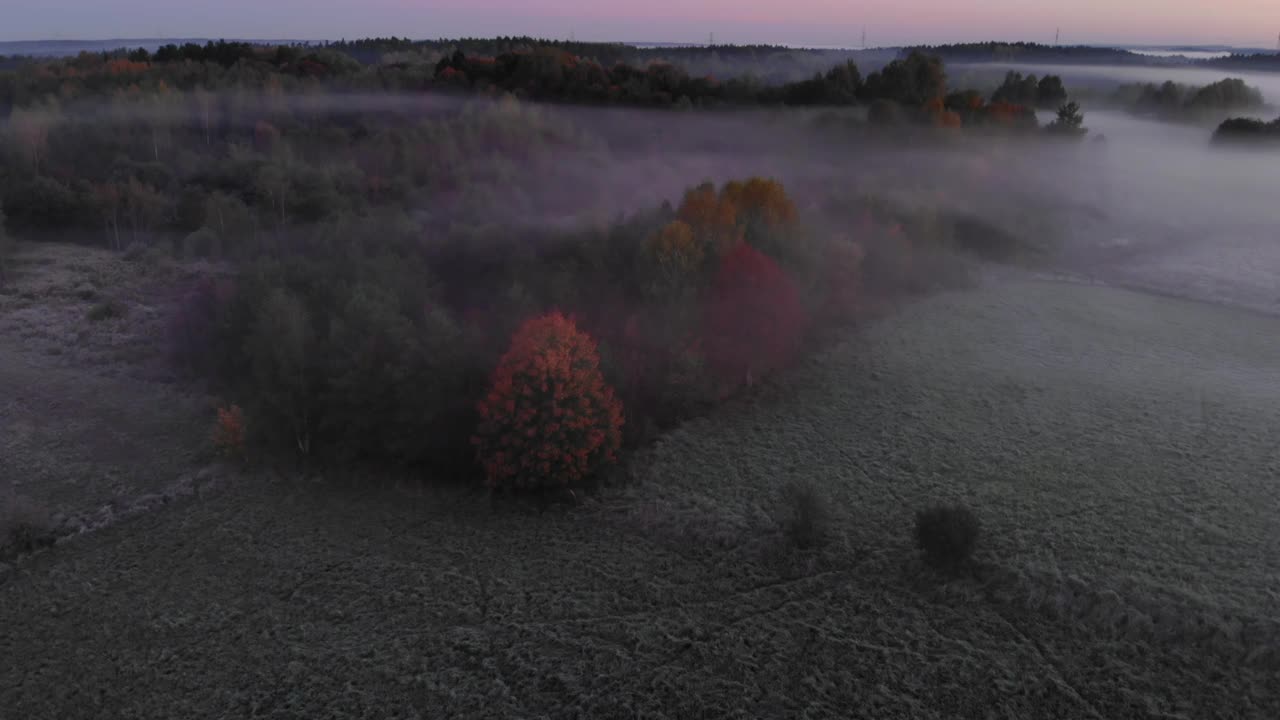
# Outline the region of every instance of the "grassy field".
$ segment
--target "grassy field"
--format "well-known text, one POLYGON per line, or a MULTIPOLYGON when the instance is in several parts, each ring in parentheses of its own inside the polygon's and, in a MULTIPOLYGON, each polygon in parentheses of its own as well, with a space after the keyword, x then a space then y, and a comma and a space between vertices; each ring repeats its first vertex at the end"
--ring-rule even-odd
POLYGON ((189 270, 158 266, 144 258, 127 260, 117 254, 71 245, 30 244, 17 255, 11 275, 0 289, 0 504, 16 495, 42 515, 58 514, 68 525, 93 523, 89 518, 116 513, 143 497, 165 493, 183 473, 196 470, 209 454, 210 400, 166 382, 164 326, 174 294, 189 280, 189 270))
MULTIPOLYGON (((492 512, 480 494, 332 475, 313 481, 275 475, 228 476, 220 489, 141 514, 20 561, 0 579, 0 715, 27 718, 170 717, 538 717, 1197 718, 1280 717, 1280 484, 1280 320, 1219 307, 1092 287, 1026 281, 943 295, 910 306, 760 392, 670 434, 634 461, 627 484, 546 514, 512 503, 492 512), (911 544, 911 519, 918 506, 960 499, 978 510, 986 531, 973 571, 954 578, 924 568, 911 544), (782 488, 792 480, 813 480, 831 502, 834 539, 820 551, 793 550, 778 528, 782 488)), ((112 424, 112 396, 103 391, 76 415, 112 424)), ((133 461, 170 451, 160 440, 133 461)), ((33 443, 10 436, 7 447, 26 451, 33 443)))

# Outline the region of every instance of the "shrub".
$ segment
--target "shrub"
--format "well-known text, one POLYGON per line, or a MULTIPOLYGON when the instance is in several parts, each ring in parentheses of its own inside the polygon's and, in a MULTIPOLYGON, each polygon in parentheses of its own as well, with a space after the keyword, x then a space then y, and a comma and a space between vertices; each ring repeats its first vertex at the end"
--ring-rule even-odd
POLYGON ((801 549, 809 549, 823 545, 829 540, 830 518, 827 499, 813 481, 793 481, 784 488, 783 499, 788 512, 783 521, 783 529, 792 542, 801 549))
POLYGON ((126 261, 133 262, 142 260, 147 253, 147 246, 141 242, 135 241, 129 244, 124 251, 123 257, 126 261))
POLYGON ((916 516, 915 533, 916 545, 923 551, 928 562, 936 566, 954 566, 967 560, 972 554, 980 534, 980 522, 971 510, 961 505, 938 505, 918 512, 916 516))
POLYGON ((217 412, 217 418, 213 434, 213 443, 219 454, 230 457, 239 457, 243 456, 245 444, 245 431, 246 425, 243 410, 237 405, 233 404, 226 407, 218 407, 217 412))
POLYGON ((181 244, 181 254, 184 259, 209 258, 216 258, 222 256, 221 239, 217 232, 208 226, 203 226, 184 237, 181 244))
POLYGON ((704 319, 704 348, 709 365, 722 382, 731 388, 743 383, 750 385, 758 378, 788 365, 797 353, 804 335, 805 315, 797 289, 788 274, 766 255, 745 244, 739 244, 723 261, 715 279, 704 319))
POLYGON ((11 491, 0 492, 0 557, 15 554, 25 554, 53 543, 54 538, 49 514, 29 500, 11 491))
POLYGON ((582 480, 604 464, 614 461, 622 442, 623 408, 604 381, 594 341, 562 314, 554 312, 526 321, 517 331, 493 374, 490 390, 478 406, 480 424, 473 441, 488 487, 540 488, 569 485, 582 480))
POLYGON ((117 319, 124 317, 127 313, 127 306, 116 300, 107 300, 96 304, 88 311, 87 318, 92 322, 98 322, 106 320, 117 319))

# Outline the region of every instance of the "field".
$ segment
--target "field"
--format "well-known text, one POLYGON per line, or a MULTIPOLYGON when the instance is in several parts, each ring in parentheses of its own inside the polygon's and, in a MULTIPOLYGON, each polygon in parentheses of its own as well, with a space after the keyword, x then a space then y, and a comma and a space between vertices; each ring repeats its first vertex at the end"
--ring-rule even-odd
MULTIPOLYGON (((1008 278, 911 304, 755 394, 676 430, 637 457, 621 479, 573 507, 489 506, 481 494, 413 478, 321 477, 204 467, 201 447, 210 405, 137 372, 106 372, 93 359, 127 341, 84 335, 81 356, 44 352, 17 293, 5 297, 0 320, 0 392, 5 399, 3 469, 23 495, 62 512, 85 512, 108 500, 202 484, 208 491, 184 494, 0 568, 0 715, 17 718, 180 717, 860 717, 877 718, 992 717, 1280 717, 1280 540, 1273 521, 1280 501, 1280 383, 1275 382, 1280 320, 1260 314, 1098 287, 1008 278), (928 570, 911 545, 911 518, 923 504, 956 499, 975 507, 985 526, 974 569, 957 577, 928 570), (794 550, 779 529, 782 488, 792 479, 816 482, 833 510, 833 541, 820 550, 794 550)), ((68 338, 94 302, 58 299, 68 338)), ((58 255, 23 279, 29 288, 72 260, 58 255)), ((146 282, 129 303, 146 307, 146 282)))

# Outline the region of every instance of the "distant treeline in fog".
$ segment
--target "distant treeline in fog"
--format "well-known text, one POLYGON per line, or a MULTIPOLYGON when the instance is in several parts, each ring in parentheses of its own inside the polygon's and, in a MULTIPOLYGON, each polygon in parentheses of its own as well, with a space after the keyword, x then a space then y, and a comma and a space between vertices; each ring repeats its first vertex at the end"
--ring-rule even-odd
POLYGON ((952 63, 997 63, 1128 66, 1188 66, 1259 71, 1280 71, 1280 53, 1234 54, 1221 58, 1194 59, 1178 55, 1164 56, 1150 55, 1112 47, 1048 45, 1028 42, 985 42, 914 47, 905 51, 916 50, 930 54, 952 63))
POLYGON ((1219 126, 1214 135, 1214 141, 1221 144, 1239 144, 1260 143, 1273 144, 1280 143, 1280 116, 1269 122, 1254 118, 1232 118, 1225 121, 1219 126))
POLYGON ((1225 113, 1261 109, 1266 105, 1261 92, 1238 78, 1229 78, 1204 86, 1189 86, 1167 81, 1159 85, 1152 83, 1137 83, 1123 85, 1115 90, 1108 100, 1113 104, 1136 114, 1151 116, 1164 120, 1179 122, 1196 122, 1208 120, 1220 120, 1225 113))

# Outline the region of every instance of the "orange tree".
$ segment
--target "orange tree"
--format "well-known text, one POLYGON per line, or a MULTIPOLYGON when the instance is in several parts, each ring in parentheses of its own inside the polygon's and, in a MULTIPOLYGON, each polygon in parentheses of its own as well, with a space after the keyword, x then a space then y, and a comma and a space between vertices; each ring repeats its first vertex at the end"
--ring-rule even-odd
POLYGON ((615 460, 622 441, 623 410, 612 389, 604 383, 595 342, 562 313, 554 312, 526 321, 514 334, 509 348, 493 373, 490 389, 478 406, 480 424, 473 441, 488 487, 533 488, 569 485, 585 478, 600 466, 615 460))
POLYGON ((736 210, 739 231, 747 243, 784 264, 793 266, 800 261, 799 254, 803 252, 802 244, 796 232, 797 210, 782 184, 776 180, 758 177, 753 177, 744 182, 736 181, 726 183, 721 190, 722 201, 736 210))
POLYGON ((713 184, 706 183, 687 191, 677 212, 677 218, 688 225, 697 239, 706 245, 711 254, 723 256, 733 249, 742 239, 742 232, 738 222, 738 210, 731 199, 717 192, 713 184))

